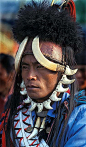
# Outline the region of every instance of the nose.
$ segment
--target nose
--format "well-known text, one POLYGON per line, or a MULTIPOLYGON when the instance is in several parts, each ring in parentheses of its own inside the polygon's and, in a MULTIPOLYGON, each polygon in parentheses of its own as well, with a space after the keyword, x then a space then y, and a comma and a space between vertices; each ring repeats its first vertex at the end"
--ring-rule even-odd
POLYGON ((36 71, 32 68, 31 68, 28 73, 27 78, 27 80, 36 80, 37 78, 36 71))

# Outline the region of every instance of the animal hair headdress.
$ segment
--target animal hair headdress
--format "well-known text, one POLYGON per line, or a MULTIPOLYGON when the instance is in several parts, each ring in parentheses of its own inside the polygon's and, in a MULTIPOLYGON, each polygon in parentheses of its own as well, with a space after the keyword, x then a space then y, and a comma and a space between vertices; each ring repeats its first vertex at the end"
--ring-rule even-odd
MULTIPOLYGON (((74 21, 74 17, 70 18, 68 11, 65 10, 63 4, 63 10, 61 6, 61 9, 59 13, 59 7, 58 5, 48 6, 50 5, 46 2, 45 1, 41 3, 37 4, 33 1, 33 2, 34 3, 25 5, 24 7, 20 9, 17 19, 13 28, 13 31, 14 37, 17 41, 17 42, 21 43, 27 35, 30 38, 34 38, 37 36, 39 36, 40 40, 44 41, 48 41, 53 42, 60 45, 62 47, 66 47, 70 46, 74 51, 75 53, 78 50, 82 48, 81 39, 81 35, 82 35, 80 26, 75 22, 74 21)), ((68 9, 69 10, 67 6, 68 4, 67 2, 66 9, 68 9)))

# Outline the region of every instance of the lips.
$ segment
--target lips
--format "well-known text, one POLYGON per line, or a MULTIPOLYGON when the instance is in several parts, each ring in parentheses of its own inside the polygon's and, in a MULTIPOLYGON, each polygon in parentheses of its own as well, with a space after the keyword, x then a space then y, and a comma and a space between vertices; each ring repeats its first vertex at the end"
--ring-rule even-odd
POLYGON ((39 86, 32 84, 30 84, 26 86, 27 91, 28 90, 32 90, 40 88, 39 87, 39 86))

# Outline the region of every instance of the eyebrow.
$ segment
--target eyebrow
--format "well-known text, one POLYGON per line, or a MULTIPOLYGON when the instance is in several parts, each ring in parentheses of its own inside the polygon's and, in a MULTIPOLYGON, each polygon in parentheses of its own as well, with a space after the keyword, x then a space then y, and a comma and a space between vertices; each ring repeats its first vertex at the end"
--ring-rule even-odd
POLYGON ((23 62, 21 62, 21 65, 29 65, 27 63, 23 62))
MULTIPOLYGON (((27 65, 28 67, 29 64, 23 61, 22 60, 21 65, 27 65)), ((32 63, 34 64, 41 64, 37 61, 35 62, 32 63)))

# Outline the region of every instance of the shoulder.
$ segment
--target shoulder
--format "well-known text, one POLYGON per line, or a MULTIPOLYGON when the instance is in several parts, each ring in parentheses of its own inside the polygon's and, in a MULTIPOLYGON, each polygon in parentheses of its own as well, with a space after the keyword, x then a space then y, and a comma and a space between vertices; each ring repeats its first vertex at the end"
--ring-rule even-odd
POLYGON ((86 132, 86 104, 80 104, 82 105, 77 105, 79 106, 75 107, 69 119, 67 124, 65 134, 66 132, 65 143, 65 147, 70 147, 68 146, 72 147, 76 147, 74 146, 79 147, 85 147, 86 145, 86 134, 85 136, 86 132))
POLYGON ((78 129, 82 128, 81 129, 84 127, 86 128, 86 100, 85 91, 83 90, 79 92, 75 95, 74 99, 75 105, 75 107, 70 116, 68 123, 68 125, 71 129, 72 132, 73 130, 72 134, 73 134, 77 131, 76 130, 80 131, 78 129))
POLYGON ((85 91, 83 90, 77 93, 77 94, 75 94, 75 96, 74 96, 75 107, 70 117, 70 119, 74 119, 75 121, 74 122, 78 121, 78 120, 81 120, 82 118, 84 119, 86 119, 86 96, 85 96, 85 91), (84 118, 83 118, 84 117, 84 118))
POLYGON ((67 147, 76 147, 74 146, 79 147, 85 147, 86 145, 86 134, 85 136, 86 132, 86 100, 85 91, 83 90, 79 92, 75 95, 74 99, 75 103, 75 107, 72 112, 66 126, 64 136, 65 140, 64 138, 64 145, 62 146, 67 147))
MULTIPOLYGON (((85 121, 86 121, 86 104, 82 104, 77 106, 77 107, 75 107, 71 115, 69 120, 69 123, 72 122, 74 125, 76 122, 81 121, 83 119, 84 120, 85 119, 85 121), (74 122, 74 123, 73 122, 74 122)), ((86 122, 84 122, 86 124, 86 122)))

